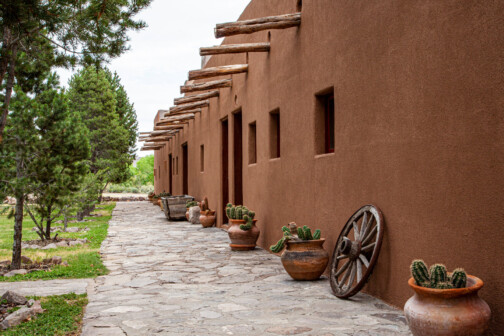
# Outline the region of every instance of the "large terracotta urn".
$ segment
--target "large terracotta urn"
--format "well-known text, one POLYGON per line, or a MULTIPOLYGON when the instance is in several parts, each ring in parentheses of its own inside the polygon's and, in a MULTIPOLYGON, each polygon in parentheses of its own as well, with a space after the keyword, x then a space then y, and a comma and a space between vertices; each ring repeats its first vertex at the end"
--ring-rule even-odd
POLYGON ((478 296, 478 292, 483 286, 483 281, 476 277, 467 275, 467 287, 463 288, 447 289, 434 289, 418 286, 412 277, 408 282, 409 286, 414 290, 415 294, 406 303, 404 307, 405 315, 410 329, 415 336, 470 336, 483 335, 488 326, 490 320, 491 312, 487 303, 478 296))
POLYGON ((206 211, 201 211, 200 214, 199 220, 203 227, 206 228, 214 226, 216 220, 215 211, 211 210, 204 210, 206 211))
POLYGON ((231 241, 230 248, 231 246, 231 250, 238 251, 242 251, 251 250, 255 249, 257 240, 259 236, 260 232, 256 225, 257 220, 253 220, 252 228, 249 230, 244 230, 240 229, 240 225, 246 224, 245 220, 238 220, 230 219, 231 224, 228 230, 228 234, 231 241))
POLYGON ((288 274, 295 280, 316 280, 322 275, 326 268, 329 260, 329 254, 324 250, 323 245, 326 239, 317 239, 319 240, 286 241, 286 248, 281 256, 281 260, 284 267, 288 274))

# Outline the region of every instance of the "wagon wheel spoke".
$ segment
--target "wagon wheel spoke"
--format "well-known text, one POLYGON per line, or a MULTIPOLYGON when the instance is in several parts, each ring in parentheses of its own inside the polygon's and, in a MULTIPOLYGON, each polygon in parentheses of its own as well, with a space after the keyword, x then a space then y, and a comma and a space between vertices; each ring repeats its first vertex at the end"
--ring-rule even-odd
POLYGON ((362 245, 366 245, 369 241, 375 234, 377 231, 378 227, 377 225, 373 227, 373 229, 369 233, 364 239, 362 242, 362 245))
POLYGON ((361 248, 361 252, 367 252, 371 250, 376 246, 376 242, 374 242, 361 248))
POLYGON ((366 205, 354 213, 347 222, 343 228, 338 239, 338 243, 334 249, 331 268, 330 283, 334 294, 341 298, 347 298, 355 294, 360 291, 367 281, 377 260, 383 237, 383 218, 379 209, 371 205, 366 205))
POLYGON ((347 270, 339 283, 338 288, 339 286, 340 290, 345 283, 351 273, 352 271, 353 273, 354 266, 354 262, 351 261, 346 264, 351 264, 350 268, 348 269, 347 270))
POLYGON ((353 224, 354 234, 355 240, 359 240, 359 230, 358 225, 356 221, 353 221, 352 226, 353 224))
POLYGON ((357 276, 357 282, 359 283, 361 281, 362 277, 362 264, 360 260, 361 259, 356 259, 357 276))
POLYGON ((335 278, 336 276, 336 278, 344 272, 345 272, 345 271, 351 263, 351 261, 349 261, 343 265, 334 275, 335 278))

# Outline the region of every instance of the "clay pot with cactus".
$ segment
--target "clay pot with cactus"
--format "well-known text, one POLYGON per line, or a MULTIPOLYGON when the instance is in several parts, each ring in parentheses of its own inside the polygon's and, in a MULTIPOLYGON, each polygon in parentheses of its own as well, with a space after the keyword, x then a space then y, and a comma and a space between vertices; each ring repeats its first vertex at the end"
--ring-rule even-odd
POLYGON ((282 228, 283 236, 276 244, 271 246, 270 250, 275 253, 280 253, 286 247, 281 256, 281 260, 284 267, 288 274, 295 280, 316 280, 322 275, 326 268, 330 257, 323 247, 325 239, 321 237, 321 232, 318 228, 312 234, 311 230, 307 225, 299 229, 295 223, 291 222, 288 227, 284 226, 282 228))
POLYGON ((255 213, 243 205, 234 206, 230 203, 226 207, 226 214, 231 223, 230 227, 228 229, 228 234, 231 241, 230 248, 235 251, 243 251, 255 249, 257 240, 259 236, 260 232, 256 225, 255 213))
POLYGON ((203 227, 206 228, 211 227, 215 225, 216 218, 215 211, 210 209, 208 203, 208 198, 204 197, 203 201, 199 204, 201 209, 199 220, 203 227))
POLYGON ((408 283, 415 293, 405 304, 404 311, 410 329, 415 336, 453 335, 469 335, 474 336, 483 335, 488 326, 491 315, 489 305, 478 296, 478 292, 483 286, 483 281, 475 276, 469 275, 462 269, 455 269, 452 273, 448 273, 445 266, 441 264, 435 264, 428 269, 426 264, 421 260, 414 260, 411 266, 411 277, 408 283))
POLYGON ((193 207, 194 206, 198 206, 198 202, 193 200, 190 200, 186 202, 186 211, 185 216, 188 221, 189 221, 189 208, 193 207))

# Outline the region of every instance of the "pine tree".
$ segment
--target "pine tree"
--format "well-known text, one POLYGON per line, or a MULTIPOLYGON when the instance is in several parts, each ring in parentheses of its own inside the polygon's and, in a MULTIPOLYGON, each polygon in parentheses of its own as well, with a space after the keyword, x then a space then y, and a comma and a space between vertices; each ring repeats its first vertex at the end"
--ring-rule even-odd
POLYGON ((86 168, 84 160, 88 158, 89 152, 86 129, 78 116, 70 111, 67 97, 59 88, 56 74, 49 74, 44 81, 39 81, 40 92, 32 96, 26 95, 18 86, 12 105, 12 111, 9 115, 9 126, 6 130, 5 140, 0 146, 0 175, 2 179, 0 186, 1 193, 14 195, 16 200, 14 236, 12 268, 20 268, 23 210, 28 193, 34 196, 34 212, 29 211, 39 228, 39 233, 42 239, 50 238, 50 230, 51 222, 61 207, 63 197, 72 191, 78 183, 86 168))
POLYGON ((51 52, 55 61, 54 65, 72 66, 78 63, 87 65, 92 64, 98 65, 119 56, 128 49, 128 30, 139 30, 146 26, 143 21, 134 20, 134 16, 150 5, 152 0, 89 0, 77 1, 59 0, 45 1, 23 0, 0 0, 0 85, 6 81, 4 98, 0 118, 0 143, 7 120, 12 91, 18 71, 18 52, 31 53, 33 58, 38 55, 37 46, 44 40, 57 47, 51 52))

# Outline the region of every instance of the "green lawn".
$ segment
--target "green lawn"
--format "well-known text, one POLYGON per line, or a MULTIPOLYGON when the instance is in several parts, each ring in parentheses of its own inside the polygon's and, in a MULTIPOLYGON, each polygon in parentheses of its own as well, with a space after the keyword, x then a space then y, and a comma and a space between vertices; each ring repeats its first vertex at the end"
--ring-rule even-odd
POLYGON ((86 294, 79 295, 73 294, 66 294, 66 295, 43 297, 45 298, 28 297, 41 300, 42 308, 47 311, 30 320, 10 329, 4 331, 0 331, 0 336, 27 336, 38 335, 42 336, 65 335, 78 335, 83 315, 83 310, 88 302, 86 294))
MULTIPOLYGON (((61 238, 87 238, 90 243, 71 247, 60 247, 56 249, 44 250, 38 250, 31 249, 23 250, 22 254, 34 260, 39 260, 56 256, 61 256, 70 266, 55 266, 49 271, 38 271, 23 275, 17 275, 10 278, 0 277, 0 281, 11 281, 36 280, 62 278, 90 278, 106 274, 108 272, 101 260, 99 253, 100 245, 107 235, 108 223, 111 218, 111 213, 115 206, 115 203, 106 203, 98 206, 94 213, 104 215, 100 217, 86 217, 89 221, 78 223, 69 223, 68 227, 87 227, 91 230, 87 232, 70 233, 60 232, 57 236, 61 238)), ((13 219, 7 219, 6 215, 0 216, 0 261, 11 259, 13 239, 13 219)), ((23 223, 23 241, 39 239, 37 234, 31 230, 35 225, 27 215, 23 223)), ((55 226, 61 226, 64 224, 52 224, 55 226)))

